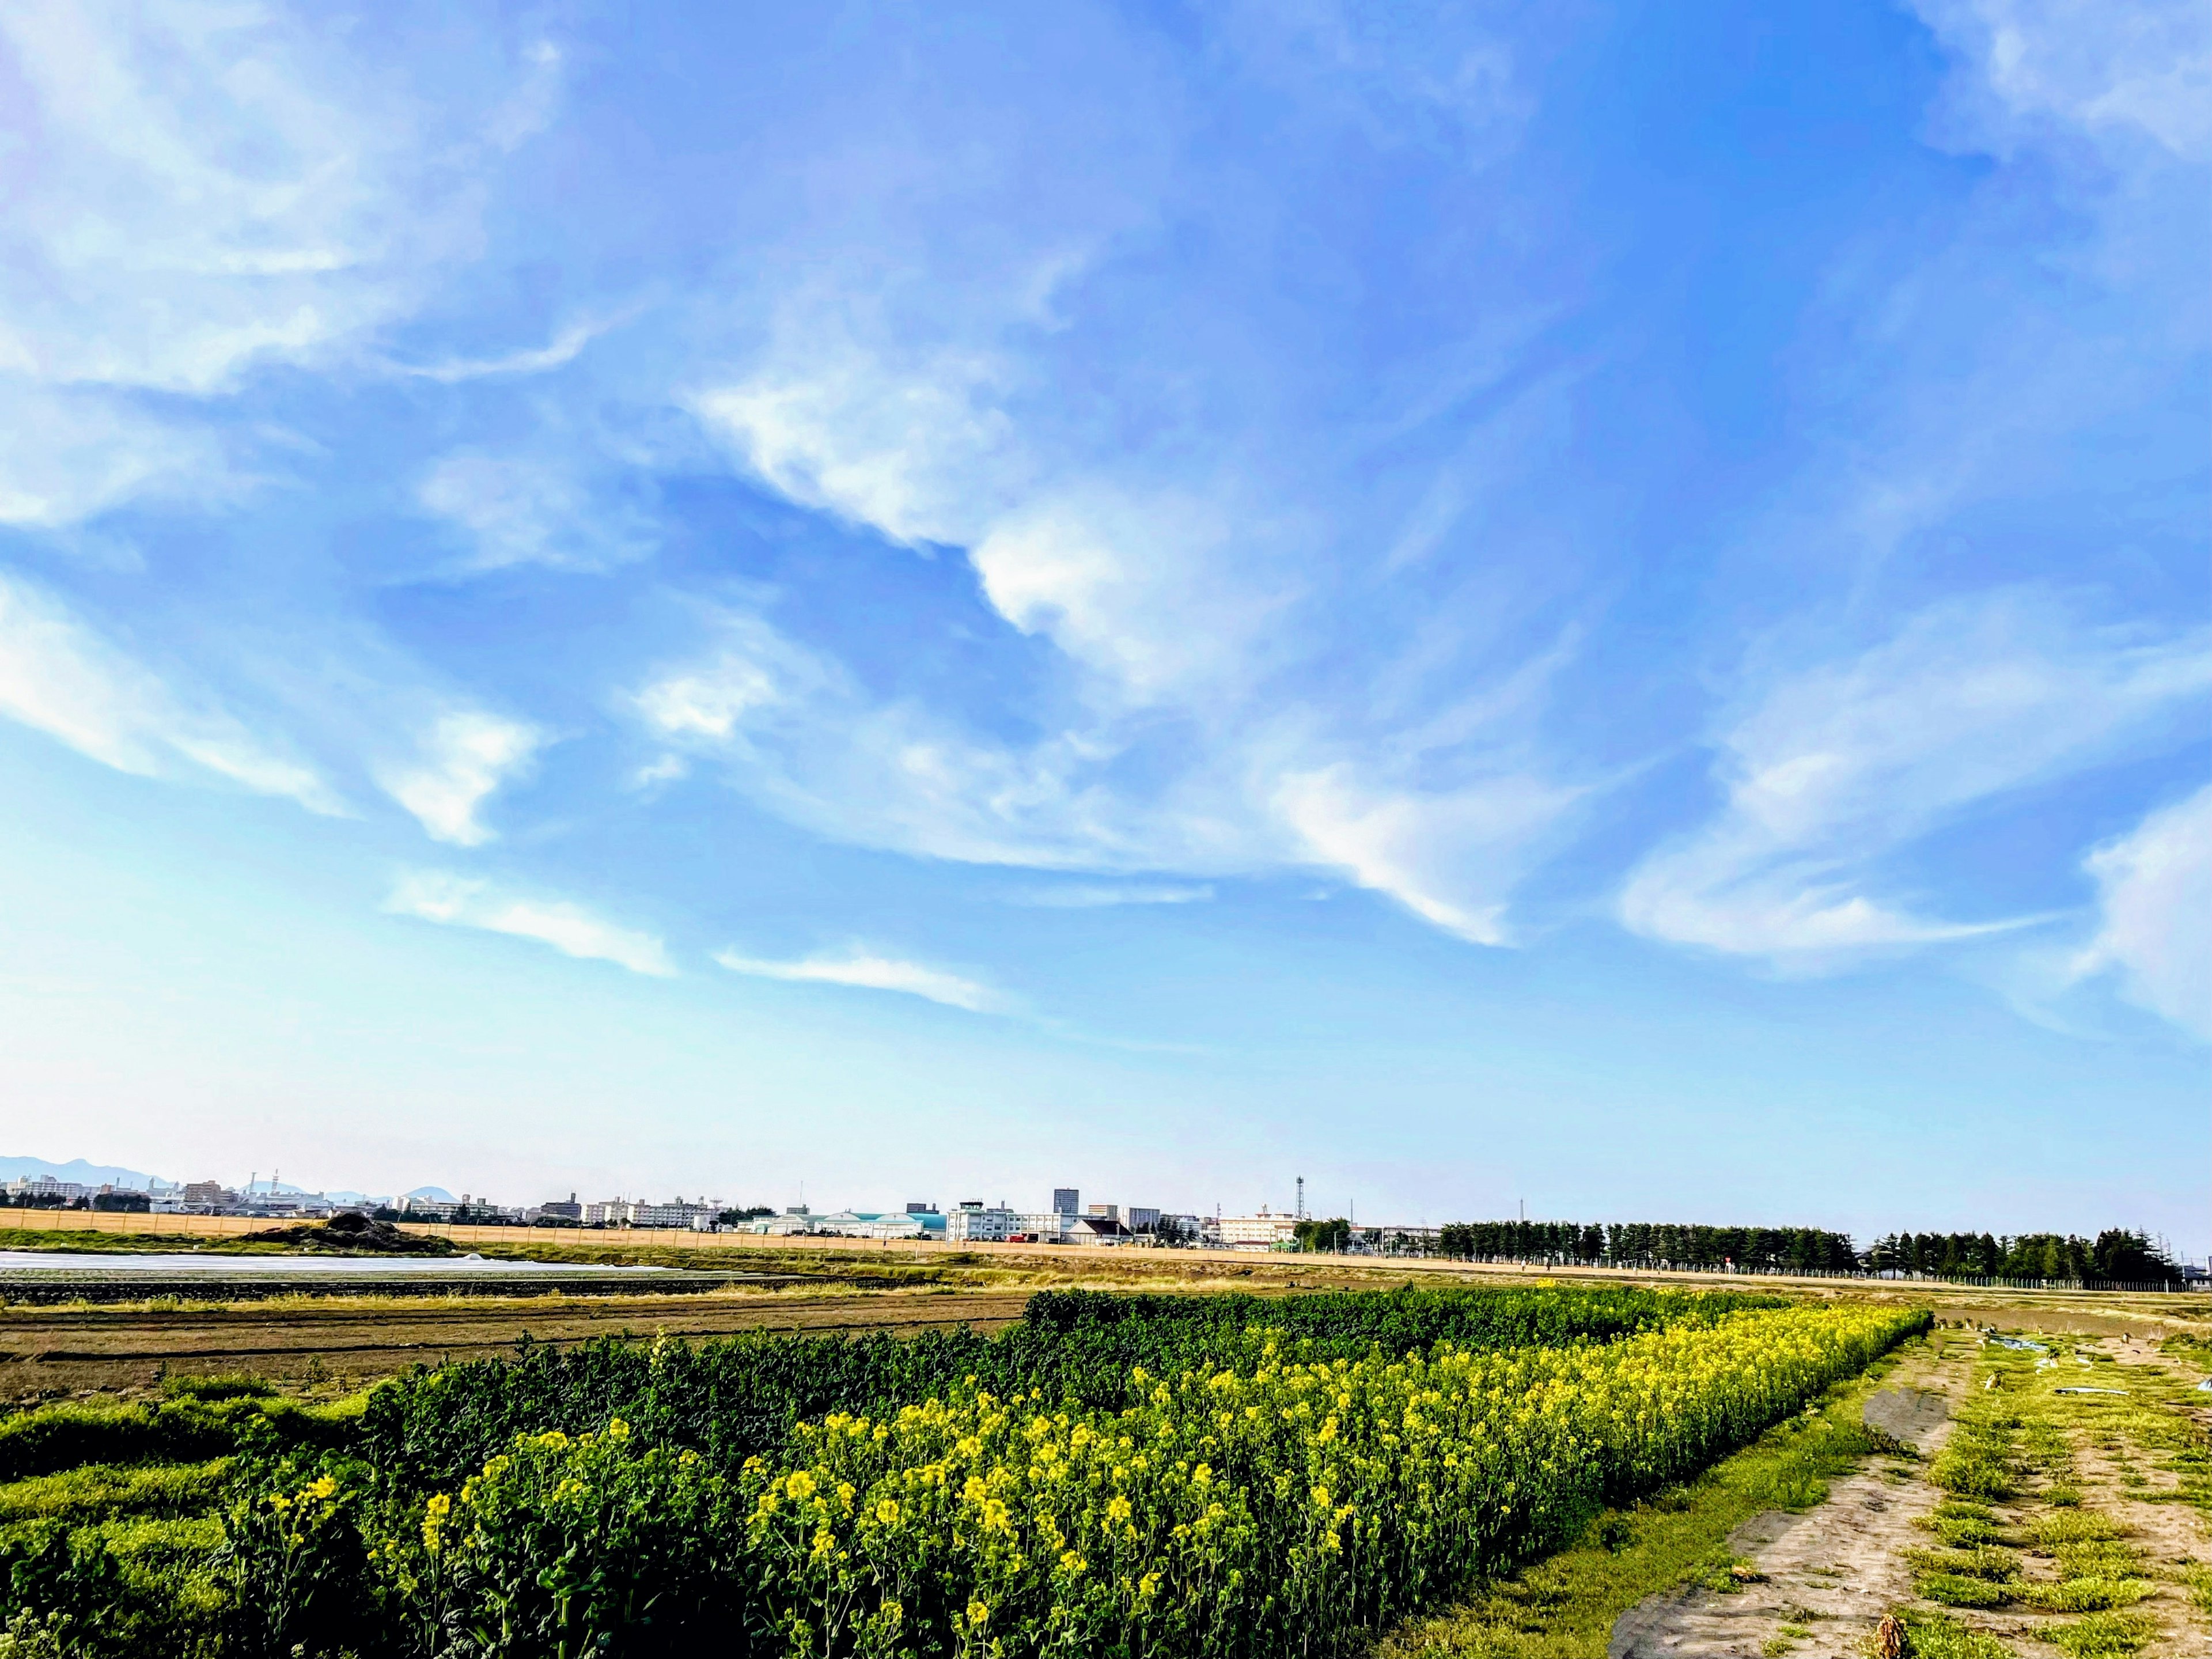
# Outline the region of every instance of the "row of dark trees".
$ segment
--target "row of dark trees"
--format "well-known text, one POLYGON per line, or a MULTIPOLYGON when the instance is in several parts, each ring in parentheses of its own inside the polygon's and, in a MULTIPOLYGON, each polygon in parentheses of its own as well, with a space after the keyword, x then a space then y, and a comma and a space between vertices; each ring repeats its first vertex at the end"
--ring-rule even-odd
POLYGON ((2177 1279, 2174 1263, 2142 1233, 2113 1229, 2102 1231, 2093 1242, 2077 1236, 2042 1233, 2003 1237, 1987 1233, 1918 1234, 1899 1233, 1878 1239, 1864 1256, 1869 1269, 1948 1276, 2148 1283, 2177 1279))
POLYGON ((1676 1224, 1577 1224, 1568 1222, 1500 1221, 1450 1224, 1438 1230, 1437 1254, 1462 1259, 1547 1260, 1576 1262, 1790 1270, 1855 1271, 1863 1265, 1849 1236, 1818 1229, 1735 1228, 1676 1224))
POLYGON ((71 1199, 55 1194, 21 1194, 14 1195, 0 1191, 0 1208, 71 1210, 145 1212, 151 1206, 146 1193, 125 1190, 91 1194, 71 1199))
MULTIPOLYGON (((1734 1228, 1688 1224, 1503 1221, 1450 1224, 1438 1230, 1435 1253, 1450 1258, 1828 1273, 1900 1273, 1959 1278, 1993 1278, 2134 1284, 2180 1283, 2174 1262, 2142 1232, 2107 1229, 2093 1241, 2066 1234, 1898 1234, 1883 1237, 1862 1254, 1848 1235, 1814 1228, 1734 1228)), ((1342 1248, 1322 1239, 1343 1223, 1301 1224, 1300 1244, 1306 1249, 1342 1248)))

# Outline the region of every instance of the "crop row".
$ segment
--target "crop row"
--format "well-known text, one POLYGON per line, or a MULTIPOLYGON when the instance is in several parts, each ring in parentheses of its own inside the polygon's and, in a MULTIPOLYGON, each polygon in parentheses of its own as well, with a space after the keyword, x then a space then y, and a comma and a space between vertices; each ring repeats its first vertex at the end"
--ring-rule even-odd
POLYGON ((1251 1370, 1267 1340, 1294 1342, 1304 1359, 1354 1357, 1376 1346, 1393 1354, 1443 1341, 1483 1350, 1605 1342, 1681 1324, 1707 1324, 1745 1308, 1780 1306, 1774 1299, 1617 1288, 1419 1290, 1263 1297, 1243 1295, 1131 1296, 1078 1291, 1039 1293, 1017 1324, 992 1335, 963 1329, 903 1339, 884 1334, 850 1339, 753 1334, 696 1345, 605 1341, 416 1371, 377 1391, 366 1407, 357 1445, 368 1462, 411 1482, 458 1481, 525 1431, 590 1431, 620 1416, 649 1442, 696 1449, 723 1470, 781 1448, 794 1423, 836 1413, 878 1414, 964 1386, 1099 1410, 1133 1404, 1133 1374, 1173 1375, 1199 1365, 1251 1370))
POLYGON ((1891 1310, 1790 1309, 1661 1329, 1612 1344, 1486 1352, 1440 1342, 1425 1352, 1311 1359, 1266 1340, 1249 1369, 1197 1365, 1170 1377, 1133 1370, 1126 1407, 1091 1409, 970 1386, 880 1414, 837 1413, 798 1426, 778 1456, 752 1456, 734 1470, 616 1419, 597 1432, 520 1434, 465 1481, 428 1493, 380 1485, 361 1466, 292 1464, 225 1517, 227 1571, 257 1587, 254 1633, 228 1651, 357 1651, 404 1658, 663 1653, 701 1647, 745 1655, 991 1659, 1055 1653, 1170 1659, 1269 1652, 1337 1656, 1477 1573, 1545 1551, 1577 1533, 1601 1503, 1688 1474, 1791 1413, 1927 1319, 1891 1310))

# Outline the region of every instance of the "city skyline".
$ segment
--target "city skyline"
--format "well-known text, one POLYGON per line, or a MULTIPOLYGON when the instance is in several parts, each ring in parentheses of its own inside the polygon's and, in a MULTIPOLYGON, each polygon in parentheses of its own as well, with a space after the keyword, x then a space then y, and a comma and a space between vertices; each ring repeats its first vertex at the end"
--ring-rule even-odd
POLYGON ((1657 1215, 1840 1230, 2144 1227, 2204 1256, 2212 1119, 2212 253, 2204 9, 1920 0, 1800 8, 9 8, 0 18, 0 1125, 8 1149, 119 1156, 167 1170, 298 1169, 396 1193, 427 1169, 453 1191, 960 1194, 968 1170, 1022 1194, 1085 1170, 1102 1191, 1256 1204, 1301 1170, 1371 1216, 1657 1215))

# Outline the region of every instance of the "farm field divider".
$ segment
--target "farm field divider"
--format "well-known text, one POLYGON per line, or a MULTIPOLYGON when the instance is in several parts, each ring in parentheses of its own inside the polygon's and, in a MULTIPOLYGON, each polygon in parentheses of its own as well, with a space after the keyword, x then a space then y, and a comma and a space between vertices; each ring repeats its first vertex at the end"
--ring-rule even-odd
POLYGON ((1538 1291, 1237 1299, 1074 1297, 1043 1303, 1017 1333, 948 1344, 902 1373, 888 1348, 816 1340, 811 1349, 847 1400, 827 1412, 798 1408, 816 1392, 793 1381, 807 1349, 787 1341, 654 1345, 420 1373, 372 1395, 345 1450, 283 1444, 273 1430, 241 1434, 229 1498, 214 1518, 134 1524, 200 1529, 161 1586, 138 1581, 59 1520, 0 1530, 12 1629, 78 1644, 18 1652, 341 1656, 398 1659, 684 1653, 1009 1659, 1029 1655, 1345 1655, 1394 1619, 1575 1535, 1602 1502, 1687 1474, 1789 1414, 1927 1322, 1926 1313, 1743 1305, 1752 1298, 1538 1291), (766 1395, 751 1417, 724 1410, 747 1385, 766 1395))

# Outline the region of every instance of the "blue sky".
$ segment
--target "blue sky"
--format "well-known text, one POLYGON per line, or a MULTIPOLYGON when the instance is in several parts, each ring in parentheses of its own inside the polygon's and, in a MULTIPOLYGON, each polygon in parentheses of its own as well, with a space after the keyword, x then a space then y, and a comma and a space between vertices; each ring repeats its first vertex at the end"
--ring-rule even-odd
POLYGON ((0 15, 0 1091, 8 1152, 384 1190, 431 1182, 521 1202, 576 1187, 838 1204, 1089 1194, 1191 1210, 1289 1200, 1412 1220, 1507 1213, 1932 1227, 2151 1226, 2203 1252, 2212 1002, 2212 629, 2207 351, 2212 46, 2201 6, 1999 0, 1791 6, 328 7, 70 3, 0 15))

